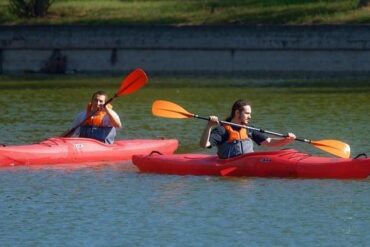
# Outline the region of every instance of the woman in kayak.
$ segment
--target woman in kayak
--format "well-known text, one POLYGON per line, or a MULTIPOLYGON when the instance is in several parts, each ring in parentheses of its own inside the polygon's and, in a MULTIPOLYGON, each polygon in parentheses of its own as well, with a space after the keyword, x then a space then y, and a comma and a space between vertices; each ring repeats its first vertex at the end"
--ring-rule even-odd
MULTIPOLYGON (((260 132, 247 129, 248 128, 239 128, 228 125, 220 125, 219 120, 217 116, 210 116, 207 124, 202 134, 200 141, 200 146, 206 148, 210 148, 213 146, 217 146, 218 151, 217 152, 219 158, 224 159, 234 157, 246 153, 253 152, 253 141, 260 145, 271 147, 282 146, 293 142, 296 137, 293 133, 288 133, 287 137, 283 138, 271 138, 260 132)), ((247 126, 251 117, 251 106, 246 100, 237 100, 232 107, 231 114, 225 121, 241 125, 245 125, 247 126)))
POLYGON ((112 105, 110 104, 105 105, 107 94, 103 91, 98 91, 93 94, 91 101, 88 105, 86 110, 79 113, 73 122, 73 126, 81 126, 74 131, 73 136, 77 136, 81 137, 92 138, 100 141, 105 143, 112 144, 114 141, 116 134, 116 128, 121 128, 122 126, 119 116, 112 108, 112 105))

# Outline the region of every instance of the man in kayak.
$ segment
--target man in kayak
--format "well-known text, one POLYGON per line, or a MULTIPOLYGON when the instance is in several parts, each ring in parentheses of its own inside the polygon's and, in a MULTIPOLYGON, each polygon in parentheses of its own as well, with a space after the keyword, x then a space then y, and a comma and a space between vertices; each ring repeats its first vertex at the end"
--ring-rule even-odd
MULTIPOLYGON (((234 157, 246 153, 253 152, 253 141, 260 145, 271 147, 282 146, 293 142, 296 137, 293 133, 288 133, 287 137, 283 138, 271 138, 260 132, 247 129, 248 128, 239 128, 228 125, 220 125, 219 120, 217 116, 210 116, 207 124, 202 134, 200 141, 200 146, 206 148, 210 148, 213 146, 217 146, 218 151, 217 152, 219 158, 224 159, 234 157)), ((225 121, 241 125, 245 125, 247 126, 251 117, 251 106, 246 100, 237 100, 232 107, 231 114, 225 121)))
POLYGON ((86 110, 79 113, 73 122, 73 126, 81 126, 74 131, 73 136, 77 136, 81 137, 92 138, 108 144, 113 144, 116 134, 116 128, 123 128, 118 114, 112 109, 112 105, 110 104, 105 105, 107 94, 103 91, 98 91, 93 94, 91 101, 88 105, 86 110))

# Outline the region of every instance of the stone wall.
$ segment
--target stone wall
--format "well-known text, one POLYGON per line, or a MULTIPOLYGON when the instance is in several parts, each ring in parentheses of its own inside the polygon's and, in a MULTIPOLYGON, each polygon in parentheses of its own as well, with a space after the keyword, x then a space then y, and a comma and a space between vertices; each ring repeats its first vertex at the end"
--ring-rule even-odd
POLYGON ((115 73, 120 73, 139 67, 151 73, 164 74, 258 74, 262 75, 283 74, 311 75, 318 74, 365 76, 370 75, 370 25, 321 25, 319 26, 203 26, 197 27, 147 26, 0 26, 0 73, 6 74, 15 73, 115 73))

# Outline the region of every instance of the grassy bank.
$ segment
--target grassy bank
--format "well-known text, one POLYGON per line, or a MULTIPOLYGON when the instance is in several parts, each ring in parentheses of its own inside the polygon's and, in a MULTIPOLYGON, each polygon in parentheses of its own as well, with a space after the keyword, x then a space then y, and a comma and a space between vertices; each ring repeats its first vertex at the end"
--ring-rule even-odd
POLYGON ((172 25, 237 24, 339 24, 370 23, 370 8, 357 9, 358 0, 263 0, 259 1, 253 0, 138 0, 57 0, 52 4, 47 17, 38 19, 20 19, 8 12, 8 0, 0 0, 0 24, 4 25, 25 24, 168 24, 172 25))

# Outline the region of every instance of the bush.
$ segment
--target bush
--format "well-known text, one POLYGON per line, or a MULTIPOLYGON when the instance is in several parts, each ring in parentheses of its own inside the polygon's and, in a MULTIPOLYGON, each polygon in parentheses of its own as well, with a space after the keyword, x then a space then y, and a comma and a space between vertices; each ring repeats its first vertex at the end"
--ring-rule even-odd
POLYGON ((19 17, 26 18, 43 17, 47 15, 48 10, 51 5, 53 0, 9 0, 9 9, 11 13, 16 15, 19 17))

